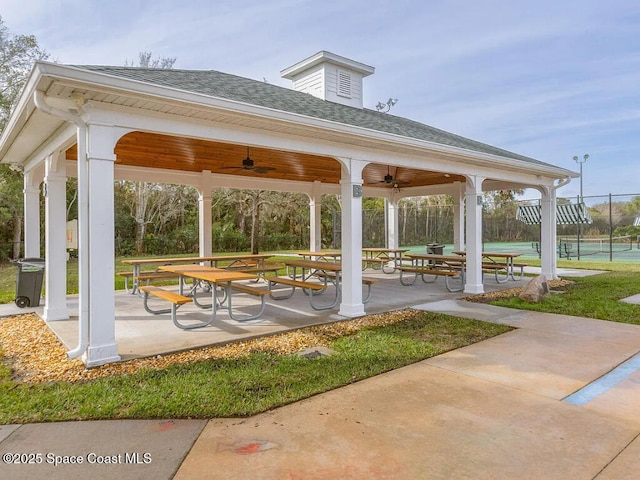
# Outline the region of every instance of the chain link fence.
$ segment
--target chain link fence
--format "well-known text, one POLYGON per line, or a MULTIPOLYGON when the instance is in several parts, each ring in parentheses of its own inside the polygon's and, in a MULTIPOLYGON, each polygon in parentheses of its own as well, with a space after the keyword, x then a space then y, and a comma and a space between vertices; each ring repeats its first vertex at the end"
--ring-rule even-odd
MULTIPOLYGON (((560 258, 572 260, 640 261, 640 193, 634 194, 613 194, 598 196, 585 196, 581 202, 579 197, 556 199, 560 209, 563 213, 557 224, 557 253, 560 258), (578 217, 573 219, 567 212, 578 212, 578 217), (580 202, 586 205, 584 209, 579 208, 580 202)), ((487 202, 483 211, 483 245, 499 248, 493 244, 507 244, 512 249, 517 249, 526 255, 540 256, 540 223, 525 223, 518 218, 518 208, 525 206, 540 206, 540 199, 505 202, 497 206, 487 202)), ((430 244, 453 244, 454 205, 412 205, 399 206, 398 225, 399 244, 404 247, 425 247, 430 244)), ((363 247, 385 247, 386 216, 383 208, 363 211, 363 247)), ((340 248, 340 212, 333 212, 332 233, 325 237, 325 245, 334 248, 340 248)))

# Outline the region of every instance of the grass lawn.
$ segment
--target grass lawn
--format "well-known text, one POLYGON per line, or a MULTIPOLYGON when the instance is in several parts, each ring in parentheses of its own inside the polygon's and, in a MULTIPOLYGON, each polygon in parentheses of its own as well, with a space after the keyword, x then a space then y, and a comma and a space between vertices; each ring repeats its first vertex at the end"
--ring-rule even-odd
POLYGON ((562 294, 553 294, 539 303, 530 303, 520 300, 517 296, 503 299, 499 299, 489 302, 493 305, 528 310, 570 315, 625 323, 640 324, 640 306, 623 302, 619 300, 640 293, 640 273, 628 272, 609 272, 598 275, 572 279, 576 283, 567 287, 562 294))

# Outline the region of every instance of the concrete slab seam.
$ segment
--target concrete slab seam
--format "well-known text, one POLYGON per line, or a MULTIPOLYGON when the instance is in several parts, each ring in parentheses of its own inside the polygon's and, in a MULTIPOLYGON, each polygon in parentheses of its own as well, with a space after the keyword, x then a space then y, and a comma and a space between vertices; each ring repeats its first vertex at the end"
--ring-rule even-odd
POLYGON ((623 452, 628 449, 630 445, 632 445, 639 437, 640 439, 640 434, 636 434, 638 435, 635 435, 633 439, 632 439, 605 465, 603 467, 593 478, 594 480, 598 478, 611 464, 613 464, 616 459, 621 456, 623 452))
POLYGON ((604 393, 628 377, 633 373, 640 370, 640 354, 636 354, 628 360, 624 362, 609 372, 581 389, 565 398, 563 401, 579 406, 587 403, 604 393))

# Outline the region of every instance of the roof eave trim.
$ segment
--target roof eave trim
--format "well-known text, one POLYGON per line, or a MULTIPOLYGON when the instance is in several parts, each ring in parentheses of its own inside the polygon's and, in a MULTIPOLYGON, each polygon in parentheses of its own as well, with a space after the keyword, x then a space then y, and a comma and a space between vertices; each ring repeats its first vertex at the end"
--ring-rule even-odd
MULTIPOLYGON (((256 105, 188 91, 172 87, 161 86, 138 80, 125 78, 80 68, 39 61, 35 64, 28 84, 21 98, 19 106, 24 110, 33 95, 24 93, 35 88, 43 77, 89 84, 104 88, 117 89, 127 93, 142 94, 166 101, 171 100, 211 108, 216 108, 235 113, 247 114, 269 119, 293 123, 298 127, 302 126, 327 130, 345 135, 351 135, 387 143, 391 142, 403 146, 409 146, 434 152, 464 157, 470 160, 481 161, 487 166, 532 171, 537 174, 543 174, 558 178, 572 177, 577 178, 580 174, 552 165, 541 165, 507 157, 479 152, 365 128, 256 105)), ((5 147, 2 141, 10 129, 8 125, 0 142, 0 148, 5 147)), ((15 122, 21 115, 12 115, 11 120, 15 122)), ((88 84, 84 88, 91 89, 88 84)))

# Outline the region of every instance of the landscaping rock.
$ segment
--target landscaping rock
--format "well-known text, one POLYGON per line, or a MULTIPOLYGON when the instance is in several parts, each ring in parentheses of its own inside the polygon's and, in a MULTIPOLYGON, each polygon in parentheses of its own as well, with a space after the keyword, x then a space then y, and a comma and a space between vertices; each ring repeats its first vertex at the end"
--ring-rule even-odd
POLYGON ((336 353, 335 351, 329 348, 322 346, 316 346, 308 348, 296 353, 300 356, 303 356, 309 359, 312 359, 324 356, 328 356, 332 355, 336 353))
POLYGON ((549 295, 549 288, 547 280, 544 275, 540 275, 533 278, 522 290, 519 296, 520 299, 527 302, 535 303, 539 303, 545 296, 549 295))

